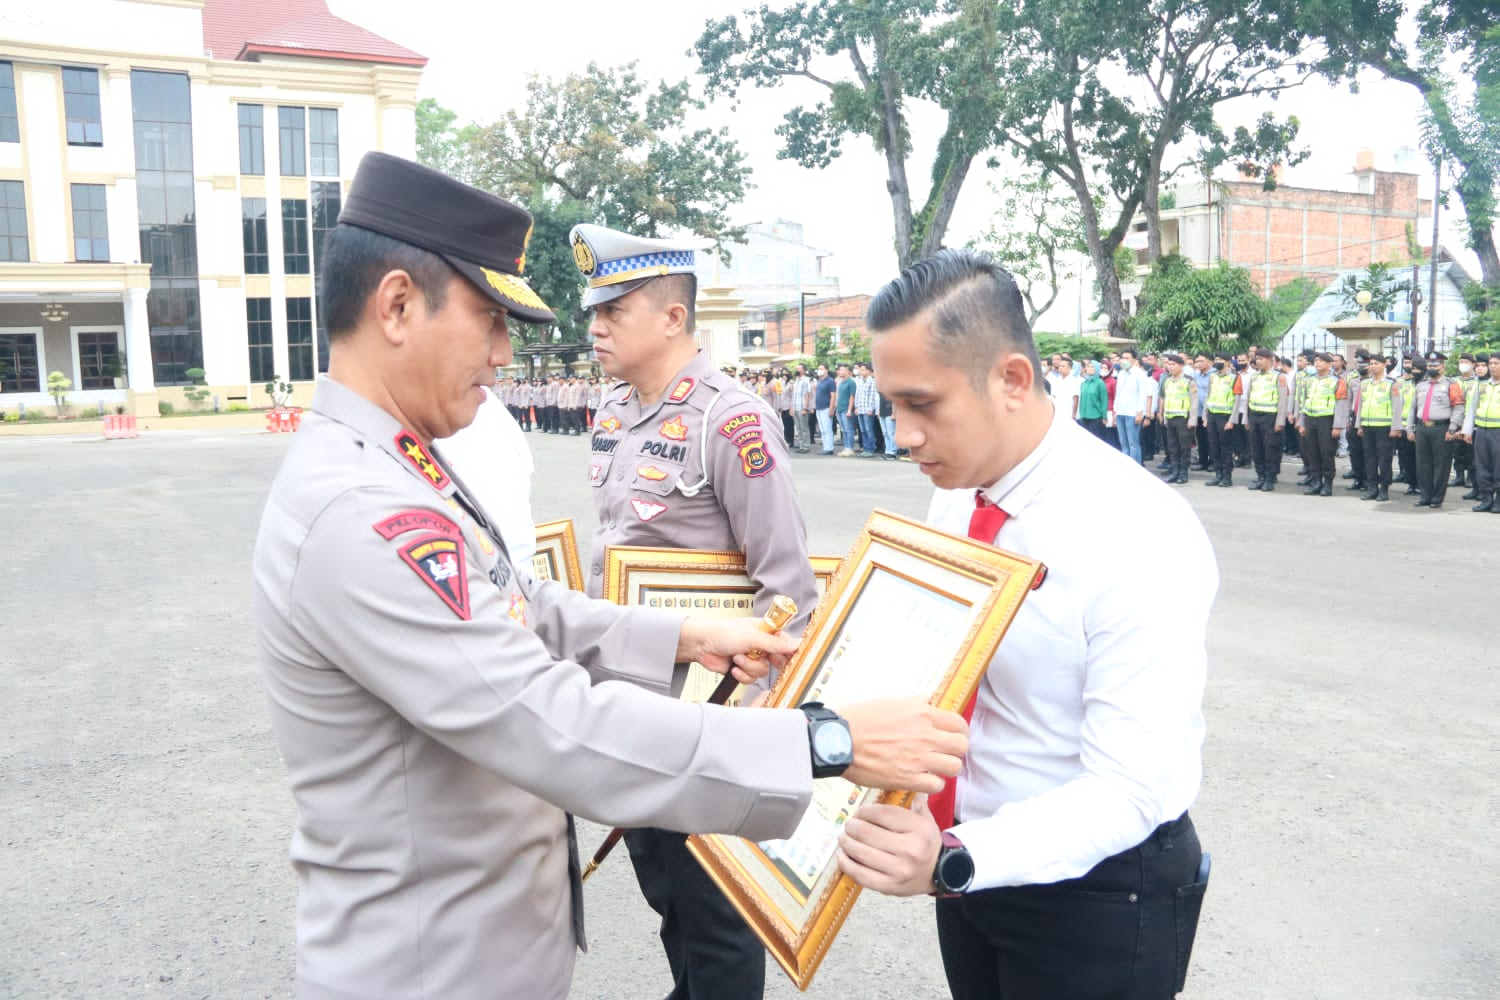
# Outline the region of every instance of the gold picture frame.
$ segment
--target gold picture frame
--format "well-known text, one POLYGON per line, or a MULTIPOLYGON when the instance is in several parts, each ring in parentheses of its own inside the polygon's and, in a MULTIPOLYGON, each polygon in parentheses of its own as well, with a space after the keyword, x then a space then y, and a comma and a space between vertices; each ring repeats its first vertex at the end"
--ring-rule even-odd
POLYGON ((575 532, 572 519, 562 519, 535 525, 536 549, 533 558, 532 574, 538 581, 550 579, 563 583, 570 589, 580 591, 585 590, 585 579, 582 572, 575 532))
MULTIPOLYGON (((771 691, 767 707, 793 707, 808 701, 826 701, 832 706, 874 698, 925 696, 937 707, 959 711, 969 702, 1027 593, 1045 579, 1045 568, 1037 561, 936 530, 879 509, 871 515, 806 630, 801 647, 771 691)), ((859 895, 860 887, 840 871, 834 854, 838 833, 845 819, 867 801, 909 806, 912 793, 878 792, 838 778, 816 781, 813 802, 794 835, 786 840, 757 843, 727 835, 690 836, 687 847, 726 894, 799 989, 805 991, 859 895)))
MULTIPOLYGON (((759 587, 746 573, 744 553, 737 552, 629 546, 614 546, 606 548, 603 596, 619 605, 642 605, 704 617, 753 617, 753 603, 759 587)), ((684 700, 705 702, 723 677, 694 663, 689 669, 680 696, 684 700)), ((838 557, 814 556, 809 558, 819 598, 830 589, 841 562, 838 557)), ((744 692, 743 685, 728 701, 735 705, 744 692)))

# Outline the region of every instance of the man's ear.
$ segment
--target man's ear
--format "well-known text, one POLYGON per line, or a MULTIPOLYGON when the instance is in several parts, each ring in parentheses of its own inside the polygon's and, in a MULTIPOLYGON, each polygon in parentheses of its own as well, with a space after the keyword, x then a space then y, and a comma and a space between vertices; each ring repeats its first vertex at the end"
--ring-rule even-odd
POLYGON ((668 330, 674 336, 687 334, 686 324, 688 311, 684 304, 673 302, 666 309, 668 330))
POLYGON ((410 311, 414 306, 414 299, 420 293, 408 272, 395 268, 384 275, 371 297, 368 307, 387 342, 394 346, 400 346, 405 343, 409 330, 410 311))
POLYGON ((1031 361, 1022 353, 1010 352, 999 355, 992 366, 988 378, 991 395, 1003 398, 1007 409, 1016 409, 1036 388, 1036 373, 1031 361))

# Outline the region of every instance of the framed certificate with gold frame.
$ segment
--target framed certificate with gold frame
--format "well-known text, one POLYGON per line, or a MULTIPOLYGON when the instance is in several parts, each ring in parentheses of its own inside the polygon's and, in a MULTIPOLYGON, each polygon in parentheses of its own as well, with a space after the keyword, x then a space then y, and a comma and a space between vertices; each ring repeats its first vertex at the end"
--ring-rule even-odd
MULTIPOLYGON (((620 605, 641 605, 703 617, 753 617, 757 584, 746 574, 744 554, 737 552, 617 546, 606 548, 603 595, 609 600, 620 605)), ((690 701, 706 701, 723 677, 694 663, 689 669, 680 697, 690 701)), ((819 598, 830 588, 841 561, 835 557, 814 556, 809 558, 819 598)), ((728 701, 735 705, 743 691, 743 686, 728 701)))
POLYGON ((536 549, 533 559, 532 574, 538 580, 555 580, 574 590, 583 591, 585 586, 572 519, 563 519, 535 525, 536 549))
MULTIPOLYGON (((766 704, 771 707, 790 707, 821 700, 832 707, 873 698, 925 697, 938 707, 959 711, 969 702, 1026 595, 1046 577, 1041 563, 930 528, 878 509, 871 515, 806 630, 801 647, 779 678, 766 704)), ((912 794, 865 789, 840 778, 816 781, 812 803, 790 839, 758 843, 722 835, 690 836, 688 848, 739 910, 799 989, 806 989, 857 898, 861 888, 839 871, 834 852, 842 825, 861 805, 876 801, 908 806, 912 794)))

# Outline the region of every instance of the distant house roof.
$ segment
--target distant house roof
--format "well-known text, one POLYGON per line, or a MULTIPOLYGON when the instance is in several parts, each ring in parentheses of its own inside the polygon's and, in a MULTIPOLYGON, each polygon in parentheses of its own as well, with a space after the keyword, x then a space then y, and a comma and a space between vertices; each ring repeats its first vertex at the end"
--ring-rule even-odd
MULTIPOLYGON (((1278 354, 1289 355, 1307 346, 1313 346, 1333 338, 1321 325, 1335 321, 1350 310, 1338 291, 1346 276, 1362 277, 1366 272, 1364 268, 1342 270, 1281 339, 1277 348, 1278 354)), ((1462 305, 1461 290, 1471 279, 1461 265, 1453 260, 1438 262, 1439 297, 1455 300, 1455 305, 1462 305)), ((1411 268, 1403 267, 1392 271, 1386 287, 1411 281, 1411 268)), ((1406 322, 1410 315, 1409 307, 1403 299, 1391 315, 1377 318, 1406 322)), ((1418 269, 1418 285, 1426 296, 1431 278, 1431 265, 1421 265, 1418 269)))
POLYGON ((253 61, 263 54, 422 67, 427 63, 426 57, 331 14, 324 0, 206 0, 202 13, 205 50, 215 59, 253 61))

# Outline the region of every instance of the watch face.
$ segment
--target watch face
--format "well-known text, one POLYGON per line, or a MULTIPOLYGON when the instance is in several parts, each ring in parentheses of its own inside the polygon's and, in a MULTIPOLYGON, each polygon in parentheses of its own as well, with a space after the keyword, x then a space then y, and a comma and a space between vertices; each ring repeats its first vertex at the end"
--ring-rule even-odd
POLYGON ((975 868, 972 857, 968 851, 960 848, 944 851, 940 859, 938 870, 938 881, 943 889, 950 892, 961 892, 966 891, 973 879, 975 868))
POLYGON ((852 759, 852 739, 846 725, 831 721, 821 723, 813 729, 813 749, 819 759, 829 765, 847 765, 852 759))

